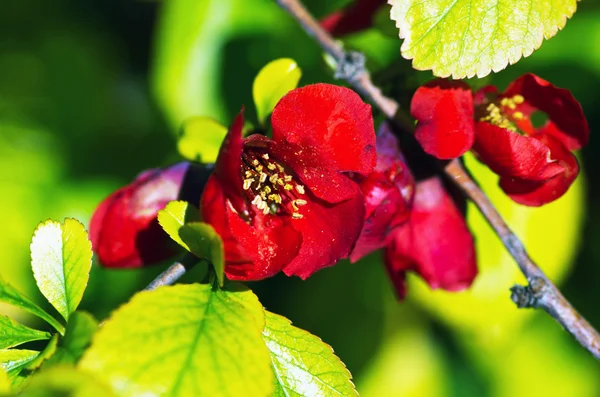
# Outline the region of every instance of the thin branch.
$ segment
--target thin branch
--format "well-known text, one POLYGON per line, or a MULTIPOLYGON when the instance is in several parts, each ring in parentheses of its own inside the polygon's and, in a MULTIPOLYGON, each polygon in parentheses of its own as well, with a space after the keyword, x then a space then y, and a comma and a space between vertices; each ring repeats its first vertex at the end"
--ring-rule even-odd
POLYGON ((178 280, 188 271, 196 265, 200 260, 192 254, 186 254, 180 261, 176 261, 154 279, 144 290, 154 290, 161 286, 172 285, 178 280))
MULTIPOLYGON (((566 299, 529 256, 520 240, 510 229, 488 198, 464 168, 458 159, 449 162, 444 168, 445 173, 478 208, 517 263, 521 271, 527 278, 529 286, 513 286, 511 298, 519 307, 541 308, 559 322, 579 343, 600 360, 600 335, 576 310, 566 299)), ((276 0, 280 7, 287 11, 322 48, 326 52, 337 61, 336 77, 345 81, 372 103, 389 119, 393 121, 397 127, 406 132, 412 132, 413 124, 405 113, 401 112, 397 102, 383 95, 380 89, 373 84, 366 68, 364 55, 354 52, 346 52, 340 44, 327 32, 319 24, 315 19, 298 0, 276 0)))

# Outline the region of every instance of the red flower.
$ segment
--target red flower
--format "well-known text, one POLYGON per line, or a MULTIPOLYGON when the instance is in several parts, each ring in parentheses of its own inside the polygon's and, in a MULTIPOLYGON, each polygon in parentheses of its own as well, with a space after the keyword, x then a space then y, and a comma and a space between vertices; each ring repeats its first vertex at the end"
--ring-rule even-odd
POLYGON ((567 90, 558 88, 533 74, 526 74, 515 81, 500 95, 494 87, 488 86, 476 93, 473 100, 471 92, 456 89, 454 84, 434 83, 420 88, 413 98, 411 109, 418 121, 416 135, 427 152, 439 158, 457 157, 471 146, 478 158, 500 176, 499 186, 516 202, 531 206, 539 206, 555 200, 564 194, 575 179, 579 170, 577 160, 571 152, 584 146, 589 138, 589 128, 580 105, 567 90), (474 112, 470 112, 468 103, 474 102, 474 112), (542 118, 540 123, 535 118, 542 118))
POLYGON ((282 270, 286 275, 296 275, 304 279, 319 269, 335 264, 339 259, 348 256, 362 228, 364 213, 364 198, 357 183, 348 175, 369 175, 376 162, 374 130, 370 107, 364 103, 356 93, 346 88, 325 84, 317 84, 291 91, 276 105, 271 118, 273 132, 272 139, 258 134, 242 138, 243 114, 238 115, 231 126, 221 148, 214 173, 209 180, 202 197, 201 210, 205 221, 213 225, 225 242, 226 274, 229 279, 256 280, 272 276, 282 270))
POLYGON ((433 177, 417 183, 412 209, 408 221, 393 231, 391 243, 387 247, 385 253, 385 264, 398 296, 402 298, 406 295, 405 273, 410 270, 417 272, 433 289, 440 288, 451 291, 456 291, 469 287, 477 274, 476 260, 473 239, 468 229, 464 218, 438 177, 433 177))
POLYGON ((377 136, 377 163, 373 172, 360 183, 365 199, 365 222, 359 238, 350 256, 350 260, 354 262, 373 251, 386 246, 389 242, 392 230, 397 226, 405 222, 409 216, 414 194, 415 182, 412 174, 406 163, 404 158, 398 147, 397 141, 387 123, 383 123, 379 129, 377 136))
POLYGON ((373 23, 373 16, 378 9, 387 3, 387 0, 356 0, 354 3, 343 9, 335 12, 327 16, 321 20, 322 27, 336 37, 360 31, 370 27, 373 23))
MULTIPOLYGON (((158 211, 164 208, 168 202, 182 198, 182 188, 185 178, 193 172, 199 171, 196 166, 183 162, 164 169, 152 169, 143 172, 130 184, 114 192, 101 203, 93 214, 90 224, 90 237, 93 248, 96 253, 101 264, 107 267, 127 268, 144 266, 162 261, 171 257, 176 253, 175 246, 169 237, 162 229, 158 223, 157 216, 158 211)), ((194 198, 193 195, 188 199, 198 201, 198 192, 194 198)))
POLYGON ((399 297, 405 297, 405 273, 410 270, 414 271, 424 278, 432 288, 441 288, 453 291, 468 287, 472 282, 477 272, 473 240, 462 214, 437 177, 426 179, 415 184, 414 180, 397 145, 397 140, 384 123, 377 136, 378 161, 374 172, 360 184, 366 198, 367 213, 364 229, 350 257, 353 262, 378 248, 385 247, 385 265, 399 297))

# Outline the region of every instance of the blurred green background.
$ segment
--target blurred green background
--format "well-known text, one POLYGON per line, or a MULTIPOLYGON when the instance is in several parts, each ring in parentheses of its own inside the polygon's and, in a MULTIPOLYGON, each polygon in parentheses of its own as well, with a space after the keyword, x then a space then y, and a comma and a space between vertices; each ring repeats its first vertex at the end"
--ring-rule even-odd
MULTIPOLYGON (((319 49, 271 0, 166 0, 162 2, 121 0, 24 0, 6 2, 0 15, 0 202, 2 225, 0 232, 0 274, 43 304, 43 299, 34 285, 29 264, 29 241, 38 222, 70 216, 87 223, 95 206, 114 189, 129 182, 140 170, 178 161, 175 139, 181 123, 191 115, 207 115, 227 124, 243 104, 250 122, 256 121, 251 89, 254 76, 267 62, 280 57, 295 58, 304 73, 300 83, 333 82, 319 49)), ((401 303, 396 302, 377 253, 354 265, 344 262, 316 274, 306 282, 281 276, 251 285, 267 308, 290 318, 296 325, 314 333, 330 344, 350 369, 362 396, 600 396, 600 364, 583 351, 554 321, 541 313, 516 309, 510 301, 508 287, 522 281, 515 266, 475 210, 469 209, 469 222, 476 234, 481 273, 472 289, 458 294, 431 291, 415 277, 409 277, 409 297, 401 303)), ((596 107, 600 100, 600 5, 586 0, 564 30, 528 58, 483 81, 503 86, 522 73, 533 72, 572 91, 583 107, 592 128, 591 144, 580 152, 585 174, 560 201, 538 210, 513 205, 497 190, 495 178, 473 159, 466 159, 490 195, 547 273, 561 284, 566 295, 598 329, 600 325, 600 180, 596 173, 600 171, 600 141, 594 137, 600 121, 596 107)), ((382 29, 372 29, 348 38, 346 44, 366 52, 376 80, 405 103, 416 83, 432 77, 427 72, 411 73, 409 62, 399 59, 400 40, 382 34, 382 29)), ((95 265, 82 307, 103 318, 165 267, 131 271, 106 271, 95 265)), ((349 1, 306 1, 312 13, 322 16, 349 1)), ((35 320, 13 313, 29 323, 35 320)), ((476 87, 484 82, 470 81, 476 87)))

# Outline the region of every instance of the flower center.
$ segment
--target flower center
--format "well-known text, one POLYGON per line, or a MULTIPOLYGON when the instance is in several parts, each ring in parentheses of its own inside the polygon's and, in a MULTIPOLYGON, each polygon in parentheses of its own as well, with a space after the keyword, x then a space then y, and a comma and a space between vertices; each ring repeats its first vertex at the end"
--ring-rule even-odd
POLYGON ((514 110, 524 102, 524 97, 518 94, 512 97, 507 97, 503 98, 499 101, 489 103, 484 109, 481 109, 483 114, 479 118, 480 121, 484 121, 505 129, 518 133, 522 133, 515 123, 525 118, 522 112, 514 110))
POLYGON ((270 213, 275 214, 283 212, 291 215, 293 219, 300 219, 304 216, 298 212, 300 207, 307 204, 307 201, 298 197, 305 195, 305 189, 303 185, 297 183, 293 176, 288 174, 283 166, 276 161, 269 159, 269 153, 244 152, 242 159, 242 165, 241 169, 243 181, 243 188, 252 204, 265 215, 270 213))

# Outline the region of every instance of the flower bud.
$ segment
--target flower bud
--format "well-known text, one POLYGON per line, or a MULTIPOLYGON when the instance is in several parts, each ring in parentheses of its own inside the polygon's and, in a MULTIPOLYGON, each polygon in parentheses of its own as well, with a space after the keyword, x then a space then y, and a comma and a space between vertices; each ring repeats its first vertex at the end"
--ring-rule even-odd
POLYGON ((163 261, 177 254, 177 246, 162 229, 157 220, 157 213, 173 200, 185 200, 197 205, 204 185, 211 167, 182 162, 163 169, 151 169, 140 173, 132 183, 119 189, 103 200, 94 213, 90 223, 90 236, 93 248, 101 264, 106 267, 123 268, 141 267, 163 261))

